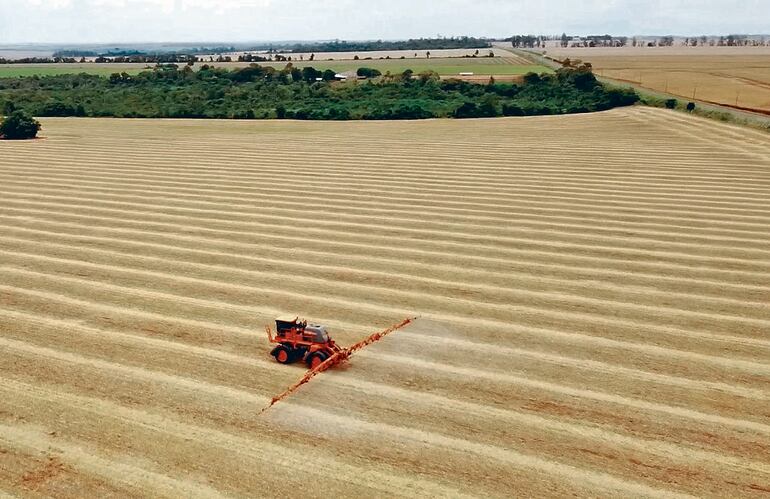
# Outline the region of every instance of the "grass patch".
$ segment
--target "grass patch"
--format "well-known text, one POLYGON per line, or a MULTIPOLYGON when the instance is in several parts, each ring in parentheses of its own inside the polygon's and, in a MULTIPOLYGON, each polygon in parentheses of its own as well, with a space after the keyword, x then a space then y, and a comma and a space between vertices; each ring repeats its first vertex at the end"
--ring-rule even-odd
POLYGON ((104 76, 108 76, 113 73, 118 72, 126 72, 130 74, 135 75, 141 72, 143 68, 139 66, 128 68, 124 66, 118 66, 112 67, 103 65, 91 64, 49 64, 45 65, 11 66, 0 66, 0 78, 26 77, 37 76, 54 76, 83 73, 104 76))
MULTIPOLYGON (((549 67, 538 65, 521 65, 508 63, 503 57, 490 58, 380 59, 371 59, 328 61, 321 60, 309 61, 292 61, 293 66, 301 68, 311 66, 322 71, 329 69, 338 72, 354 71, 361 67, 370 67, 385 73, 389 71, 394 74, 410 69, 416 73, 432 70, 443 76, 458 75, 462 72, 471 72, 481 75, 522 75, 529 72, 542 73, 553 72, 549 67)), ((114 64, 81 63, 69 64, 52 63, 54 64, 0 65, 0 78, 9 77, 52 76, 83 73, 103 76, 125 72, 134 76, 146 68, 145 64, 118 63, 114 64)), ((194 70, 205 64, 230 68, 247 66, 247 63, 212 63, 200 62, 194 66, 194 70)), ((283 69, 287 62, 267 62, 259 65, 283 69)))
MULTIPOLYGON (((543 66, 535 65, 520 65, 510 64, 499 58, 444 58, 442 59, 386 59, 331 61, 293 61, 293 65, 300 68, 310 66, 323 71, 329 69, 339 72, 351 71, 363 66, 377 69, 383 73, 389 71, 394 74, 410 69, 416 73, 427 71, 434 71, 443 76, 457 75, 463 72, 471 72, 484 75, 522 75, 529 72, 542 73, 551 73, 551 69, 543 66)), ((261 65, 279 68, 285 67, 286 63, 261 63, 261 65)))

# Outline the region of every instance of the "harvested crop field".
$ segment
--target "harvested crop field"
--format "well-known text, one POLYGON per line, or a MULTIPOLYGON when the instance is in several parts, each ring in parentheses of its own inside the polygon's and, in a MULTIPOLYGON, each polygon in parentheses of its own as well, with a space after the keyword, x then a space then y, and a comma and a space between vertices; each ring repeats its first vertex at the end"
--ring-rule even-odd
POLYGON ((688 99, 694 99, 747 110, 770 114, 770 47, 668 47, 642 48, 627 47, 623 48, 553 48, 548 50, 549 55, 561 60, 565 58, 578 59, 592 63, 598 75, 625 82, 633 83, 645 88, 668 93, 688 99))
POLYGON ((770 490, 770 145, 768 135, 659 109, 626 108, 598 114, 464 121, 338 122, 46 119, 41 141, 0 144, 0 496, 314 496, 719 496, 766 497, 770 490), (282 366, 272 360, 262 326, 289 312, 327 324, 338 342, 347 345, 414 314, 422 318, 354 356, 349 364, 322 375, 260 416, 269 400, 304 374, 302 365, 282 366))

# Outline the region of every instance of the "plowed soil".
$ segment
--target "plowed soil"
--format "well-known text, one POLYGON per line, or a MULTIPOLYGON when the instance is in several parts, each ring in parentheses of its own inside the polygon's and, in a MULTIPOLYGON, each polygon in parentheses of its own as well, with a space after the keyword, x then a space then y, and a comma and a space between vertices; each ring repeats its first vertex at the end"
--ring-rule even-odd
POLYGON ((659 109, 629 108, 597 114, 491 120, 355 123, 46 119, 41 140, 0 144, 0 495, 75 497, 341 496, 345 497, 680 496, 766 497, 770 492, 770 143, 768 135, 659 109), (351 344, 406 317, 420 315, 419 321, 356 354, 349 363, 318 377, 259 417, 262 407, 306 372, 301 365, 281 366, 271 358, 263 326, 290 312, 328 325, 338 343, 351 344))

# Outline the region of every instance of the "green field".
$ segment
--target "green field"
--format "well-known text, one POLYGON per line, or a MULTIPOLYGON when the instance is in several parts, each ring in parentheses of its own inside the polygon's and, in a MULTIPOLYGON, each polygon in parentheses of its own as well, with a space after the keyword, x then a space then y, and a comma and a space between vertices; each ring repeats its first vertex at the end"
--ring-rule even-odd
POLYGON ((75 74, 84 73, 108 76, 113 73, 126 71, 130 74, 136 74, 142 71, 146 65, 142 64, 135 65, 121 64, 98 64, 90 63, 62 64, 55 63, 51 64, 0 65, 0 77, 19 77, 42 76, 52 76, 66 74, 75 74))
MULTIPOLYGON (((431 70, 445 76, 458 74, 462 72, 472 72, 485 75, 514 75, 525 74, 532 71, 537 72, 550 72, 551 70, 543 66, 524 64, 518 61, 511 63, 508 59, 496 57, 497 58, 450 58, 422 59, 390 59, 323 61, 293 61, 294 65, 298 67, 312 66, 320 70, 331 69, 339 72, 355 70, 361 67, 369 67, 377 69, 383 72, 400 73, 408 69, 412 70, 416 73, 431 70)), ((286 63, 262 63, 276 67, 283 67, 286 63)))
MULTIPOLYGON (((544 66, 526 64, 522 60, 503 57, 477 58, 391 59, 320 61, 291 61, 296 67, 312 66, 320 70, 330 69, 339 72, 355 70, 361 67, 371 67, 383 72, 400 73, 409 68, 417 73, 429 70, 435 71, 443 76, 457 75, 462 72, 472 72, 479 75, 519 75, 531 72, 550 72, 551 70, 544 66)), ((73 64, 37 64, 0 66, 0 77, 20 77, 86 73, 107 76, 116 72, 138 73, 146 68, 147 64, 112 64, 77 63, 73 64)), ((208 63, 231 69, 248 65, 248 63, 208 63)), ((287 64, 283 62, 268 62, 259 64, 282 68, 287 64)), ((206 63, 197 63, 197 67, 206 63)))

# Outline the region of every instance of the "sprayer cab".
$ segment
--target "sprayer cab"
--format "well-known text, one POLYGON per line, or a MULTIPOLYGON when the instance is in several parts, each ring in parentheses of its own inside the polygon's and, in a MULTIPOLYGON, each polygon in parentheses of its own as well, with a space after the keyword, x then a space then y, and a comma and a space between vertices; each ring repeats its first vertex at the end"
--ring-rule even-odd
POLYGON ((271 353, 279 363, 288 364, 301 360, 305 361, 310 368, 315 368, 336 353, 342 351, 331 338, 325 326, 313 324, 308 324, 306 320, 301 320, 297 317, 283 317, 276 319, 276 333, 274 337, 269 326, 265 327, 270 342, 276 344, 271 353))

